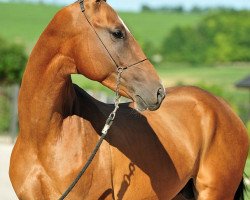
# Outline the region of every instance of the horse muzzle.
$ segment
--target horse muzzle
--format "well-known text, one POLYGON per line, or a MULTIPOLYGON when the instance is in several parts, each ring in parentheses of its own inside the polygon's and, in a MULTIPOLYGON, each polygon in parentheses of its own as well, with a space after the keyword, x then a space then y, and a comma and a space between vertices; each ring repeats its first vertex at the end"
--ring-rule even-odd
POLYGON ((143 111, 147 110, 154 111, 158 109, 163 101, 166 95, 164 88, 161 86, 157 91, 155 95, 149 95, 151 94, 145 95, 144 93, 135 95, 135 100, 134 98, 136 105, 136 109, 139 111, 143 111))

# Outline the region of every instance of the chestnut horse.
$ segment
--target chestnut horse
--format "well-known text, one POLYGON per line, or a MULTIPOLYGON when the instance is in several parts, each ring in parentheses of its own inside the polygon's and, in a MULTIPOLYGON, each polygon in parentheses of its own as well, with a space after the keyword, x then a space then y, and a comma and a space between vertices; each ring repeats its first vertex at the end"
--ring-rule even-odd
POLYGON ((121 95, 131 98, 135 103, 121 105, 114 123, 107 137, 90 166, 67 198, 72 200, 85 199, 91 200, 102 199, 136 200, 151 199, 164 199, 232 200, 241 198, 243 190, 242 176, 248 152, 248 139, 246 130, 240 120, 231 110, 224 101, 206 92, 194 87, 184 87, 167 89, 167 96, 162 103, 164 97, 161 83, 153 67, 149 61, 145 60, 145 56, 128 29, 116 13, 105 1, 97 0, 86 0, 84 3, 86 10, 83 14, 77 2, 58 12, 40 37, 30 56, 23 78, 19 96, 19 112, 20 132, 11 156, 10 171, 11 182, 18 197, 23 200, 54 200, 58 199, 74 179, 85 163, 99 138, 103 125, 113 106, 98 102, 77 86, 73 85, 71 79, 71 74, 79 73, 92 80, 97 81, 113 90, 116 88, 117 66, 125 67, 130 66, 122 74, 120 90, 121 95), (151 110, 143 112, 137 112, 134 107, 138 110, 151 110))

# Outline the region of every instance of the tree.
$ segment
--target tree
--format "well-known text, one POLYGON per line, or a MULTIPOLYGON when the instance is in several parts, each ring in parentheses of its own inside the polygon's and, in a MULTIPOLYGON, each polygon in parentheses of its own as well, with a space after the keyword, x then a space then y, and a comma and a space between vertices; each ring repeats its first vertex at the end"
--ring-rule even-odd
POLYGON ((141 10, 144 11, 152 11, 151 7, 147 5, 142 5, 141 10))
POLYGON ((167 36, 164 42, 162 50, 163 55, 170 61, 179 62, 188 62, 193 64, 206 63, 210 64, 234 62, 250 62, 250 19, 250 12, 247 11, 221 10, 221 11, 210 14, 206 17, 195 27, 177 27, 172 30, 169 36, 167 36))
POLYGON ((21 45, 17 44, 10 44, 0 38, 0 83, 3 84, 7 84, 20 83, 24 68, 27 61, 27 56, 25 52, 25 48, 21 45))

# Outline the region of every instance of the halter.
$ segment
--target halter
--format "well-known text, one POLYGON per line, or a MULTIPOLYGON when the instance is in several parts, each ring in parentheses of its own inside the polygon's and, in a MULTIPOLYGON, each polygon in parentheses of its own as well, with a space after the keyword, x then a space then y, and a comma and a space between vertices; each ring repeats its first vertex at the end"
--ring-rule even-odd
POLYGON ((108 49, 97 32, 92 24, 85 13, 85 11, 84 0, 79 0, 80 7, 82 12, 86 19, 89 25, 91 26, 95 33, 98 38, 106 50, 109 55, 111 59, 115 64, 118 69, 121 68, 126 69, 135 65, 139 64, 148 60, 147 58, 143 59, 142 60, 130 65, 123 67, 124 66, 119 66, 108 49))
POLYGON ((102 130, 102 134, 92 153, 84 166, 75 179, 72 183, 62 195, 59 199, 60 200, 64 200, 72 190, 85 172, 91 163, 100 147, 108 132, 111 127, 116 116, 116 113, 119 108, 120 100, 119 88, 120 84, 121 76, 124 70, 128 68, 136 65, 146 61, 149 60, 146 58, 133 64, 129 65, 125 67, 119 66, 106 46, 97 32, 94 27, 89 20, 85 13, 84 0, 79 0, 79 2, 81 10, 87 21, 94 31, 97 36, 109 55, 111 59, 115 64, 117 68, 117 76, 115 93, 116 95, 114 104, 115 106, 114 110, 111 112, 102 130))

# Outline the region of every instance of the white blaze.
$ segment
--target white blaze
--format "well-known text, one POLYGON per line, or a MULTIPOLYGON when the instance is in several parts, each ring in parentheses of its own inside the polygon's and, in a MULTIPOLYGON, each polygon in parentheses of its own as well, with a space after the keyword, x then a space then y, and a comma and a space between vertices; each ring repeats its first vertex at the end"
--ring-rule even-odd
POLYGON ((121 16, 117 16, 119 17, 119 19, 127 31, 130 32, 130 31, 124 22, 120 17, 121 16))

